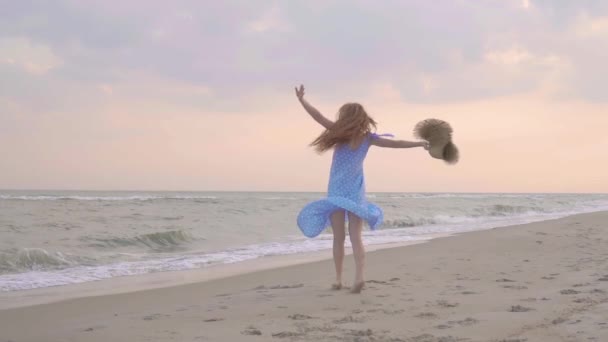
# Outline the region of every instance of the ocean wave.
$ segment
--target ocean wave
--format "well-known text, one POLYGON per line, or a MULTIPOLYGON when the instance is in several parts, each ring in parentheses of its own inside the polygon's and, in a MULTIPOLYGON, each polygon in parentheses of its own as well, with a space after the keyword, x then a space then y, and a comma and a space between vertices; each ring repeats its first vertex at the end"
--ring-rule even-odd
POLYGON ((395 219, 391 220, 385 220, 382 227, 393 228, 402 228, 413 227, 436 224, 438 222, 432 218, 416 218, 416 219, 408 217, 408 218, 395 219))
POLYGON ((437 214, 427 217, 402 217, 390 219, 386 219, 383 224, 383 227, 390 228, 402 228, 426 226, 439 224, 472 223, 482 221, 487 219, 502 218, 507 218, 511 217, 516 218, 540 215, 553 212, 551 210, 535 206, 524 206, 512 205, 497 204, 486 206, 480 206, 472 208, 467 212, 437 214))
MULTIPOLYGON (((501 193, 396 193, 394 194, 382 193, 378 196, 381 197, 395 199, 439 199, 443 198, 448 199, 505 199, 509 198, 511 199, 515 198, 528 199, 541 199, 550 195, 540 194, 533 194, 501 193)), ((575 196, 574 194, 569 196, 575 196)))
POLYGON ((0 195, 0 200, 13 200, 36 201, 72 200, 87 201, 140 201, 163 200, 211 200, 218 198, 214 196, 160 196, 146 195, 124 196, 89 196, 67 195, 0 195))
POLYGON ((11 250, 7 252, 0 252, 0 273, 7 273, 55 269, 65 268, 78 264, 79 260, 77 259, 59 252, 52 252, 39 248, 24 248, 16 250, 11 250))
MULTIPOLYGON (((190 233, 180 230, 174 230, 170 231, 144 234, 126 238, 122 237, 111 238, 105 239, 95 238, 93 243, 90 244, 91 247, 102 248, 111 248, 135 246, 143 247, 155 250, 162 250, 174 248, 179 246, 196 240, 190 233)), ((85 239, 89 240, 92 238, 87 238, 85 239)))
POLYGON ((511 205, 495 204, 494 205, 484 206, 478 207, 474 209, 475 215, 476 217, 483 216, 495 217, 496 216, 506 216, 526 214, 534 214, 545 213, 551 210, 537 206, 511 205))

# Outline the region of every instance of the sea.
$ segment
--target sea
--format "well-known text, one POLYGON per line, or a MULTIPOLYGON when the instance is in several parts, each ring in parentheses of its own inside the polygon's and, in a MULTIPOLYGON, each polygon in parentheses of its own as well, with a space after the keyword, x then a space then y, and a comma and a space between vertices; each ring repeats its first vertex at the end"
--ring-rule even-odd
MULTIPOLYGON (((330 250, 333 243, 330 229, 313 240, 304 237, 297 227, 296 218, 300 209, 309 202, 322 198, 324 193, 279 192, 194 192, 14 191, 0 190, 0 292, 19 291, 159 272, 208 268, 268 257, 330 250)), ((385 220, 379 231, 364 230, 364 240, 367 245, 391 245, 395 243, 422 242, 441 236, 559 218, 574 214, 608 210, 608 194, 523 194, 501 193, 368 193, 368 199, 384 209, 385 220)))

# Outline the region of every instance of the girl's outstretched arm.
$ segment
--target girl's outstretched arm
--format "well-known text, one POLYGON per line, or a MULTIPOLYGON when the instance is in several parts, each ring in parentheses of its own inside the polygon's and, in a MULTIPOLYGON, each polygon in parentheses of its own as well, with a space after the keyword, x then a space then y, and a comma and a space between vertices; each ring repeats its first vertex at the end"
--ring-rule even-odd
POLYGON ((428 150, 429 143, 425 141, 414 142, 410 141, 398 140, 393 140, 380 137, 371 140, 371 144, 377 146, 381 147, 394 148, 406 148, 423 147, 428 150))
POLYGON ((300 84, 300 88, 296 87, 295 89, 298 99, 306 111, 310 114, 312 118, 328 130, 334 123, 330 120, 324 116, 315 108, 304 99, 304 86, 300 84))

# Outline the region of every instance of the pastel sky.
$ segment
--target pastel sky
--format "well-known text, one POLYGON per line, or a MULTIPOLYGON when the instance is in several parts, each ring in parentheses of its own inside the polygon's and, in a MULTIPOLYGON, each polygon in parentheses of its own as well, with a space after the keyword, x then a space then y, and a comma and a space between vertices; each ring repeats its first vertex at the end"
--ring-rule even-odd
POLYGON ((435 117, 451 122, 462 159, 456 167, 431 158, 423 149, 399 150, 372 148, 365 163, 368 191, 448 192, 608 192, 608 0, 541 0, 361 1, 343 0, 235 1, 77 0, 35 1, 2 1, 0 16, 0 189, 325 191, 332 154, 317 155, 308 145, 322 130, 298 105, 292 87, 304 83, 309 101, 332 119, 340 105, 348 101, 360 101, 379 123, 378 131, 394 133, 398 138, 412 140, 412 127, 423 118, 435 117))

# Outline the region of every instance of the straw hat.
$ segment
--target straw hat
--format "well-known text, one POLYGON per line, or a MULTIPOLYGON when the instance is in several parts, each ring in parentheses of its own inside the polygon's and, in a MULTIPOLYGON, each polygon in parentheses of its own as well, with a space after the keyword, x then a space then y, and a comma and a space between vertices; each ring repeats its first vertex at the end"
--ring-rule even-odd
POLYGON ((453 131, 449 123, 438 119, 430 118, 417 123, 414 129, 414 136, 418 138, 429 142, 429 154, 434 158, 445 160, 444 161, 449 164, 456 164, 459 159, 459 151, 455 144, 452 141, 452 133, 453 131))

